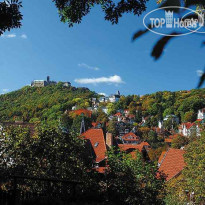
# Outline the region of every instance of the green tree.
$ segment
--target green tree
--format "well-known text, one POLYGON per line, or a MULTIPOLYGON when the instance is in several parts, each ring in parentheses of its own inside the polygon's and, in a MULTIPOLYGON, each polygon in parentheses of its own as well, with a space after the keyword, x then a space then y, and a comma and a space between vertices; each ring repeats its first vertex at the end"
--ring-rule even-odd
POLYGON ((188 111, 190 112, 186 112, 183 117, 183 122, 194 122, 196 119, 196 113, 193 111, 188 111))
POLYGON ((115 114, 116 112, 117 111, 115 106, 114 103, 109 103, 107 106, 109 116, 111 114, 115 114))
POLYGON ((178 125, 177 124, 175 120, 171 117, 168 118, 168 119, 164 121, 164 125, 163 123, 164 128, 168 129, 166 130, 176 129, 178 125))
POLYGON ((85 125, 85 129, 87 130, 92 127, 92 124, 91 119, 83 115, 81 116, 76 116, 73 120, 72 126, 71 127, 70 132, 74 133, 74 135, 78 136, 80 135, 81 125, 82 120, 84 119, 85 125))
POLYGON ((179 148, 183 147, 188 144, 189 141, 187 137, 179 135, 177 137, 172 140, 171 146, 172 148, 181 149, 179 148))
POLYGON ((130 115, 131 114, 136 114, 136 104, 133 100, 129 105, 128 109, 129 108, 130 115))
POLYGON ((157 167, 151 163, 146 163, 148 162, 143 161, 142 156, 139 152, 136 152, 136 157, 133 159, 130 154, 126 154, 112 150, 108 154, 108 163, 109 169, 107 170, 106 177, 109 200, 110 200, 116 204, 131 204, 129 205, 138 204, 145 204, 143 205, 152 204, 163 204, 164 191, 163 188, 163 180, 156 177, 157 167))
POLYGON ((155 149, 163 145, 163 139, 160 138, 155 131, 151 130, 150 130, 147 137, 143 139, 146 141, 150 144, 153 149, 155 149))
POLYGON ((110 120, 108 124, 107 131, 110 133, 112 133, 113 137, 117 136, 118 132, 116 123, 118 122, 114 119, 112 120, 110 120))
POLYGON ((106 113, 105 113, 100 109, 97 113, 97 117, 96 121, 99 122, 104 123, 108 122, 108 117, 106 113))
POLYGON ((14 28, 19 28, 21 27, 22 15, 20 12, 20 8, 22 7, 22 3, 20 1, 16 0, 17 1, 11 0, 7 1, 0 2, 0 17, 1 21, 0 28, 0 37, 5 31, 9 31, 14 28))
POLYGON ((81 23, 83 17, 86 16, 95 5, 100 5, 102 9, 105 14, 105 19, 113 23, 111 24, 117 24, 119 20, 120 16, 121 18, 124 13, 132 13, 135 15, 140 15, 146 8, 145 4, 148 0, 142 0, 138 1, 134 0, 127 1, 121 0, 118 2, 111 0, 110 1, 104 0, 87 0, 82 2, 81 0, 74 0, 76 1, 68 0, 52 0, 55 2, 56 6, 59 10, 60 17, 62 22, 65 22, 69 24, 69 26, 73 26, 74 23, 81 23))
POLYGON ((6 128, 1 136, 1 140, 2 144, 1 148, 0 165, 2 171, 8 174, 18 174, 26 176, 30 176, 43 177, 75 179, 83 180, 82 176, 86 174, 88 167, 91 167, 91 162, 84 157, 88 154, 86 150, 85 144, 83 140, 71 134, 66 133, 57 128, 53 128, 45 126, 37 127, 35 134, 30 133, 29 129, 24 128, 10 127, 6 128))
POLYGON ((187 185, 183 188, 186 190, 190 193, 194 192, 194 199, 196 204, 204 204, 205 202, 205 185, 204 181, 205 175, 204 168, 205 170, 205 154, 204 150, 205 138, 205 134, 203 133, 201 137, 196 140, 192 142, 187 146, 185 156, 184 154, 186 165, 185 169, 183 171, 184 178, 187 185))

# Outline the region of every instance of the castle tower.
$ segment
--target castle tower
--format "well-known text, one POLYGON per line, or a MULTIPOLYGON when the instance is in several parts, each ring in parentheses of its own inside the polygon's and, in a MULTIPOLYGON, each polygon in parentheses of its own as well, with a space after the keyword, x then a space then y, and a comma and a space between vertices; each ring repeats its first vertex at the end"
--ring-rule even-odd
POLYGON ((47 76, 47 82, 50 82, 50 76, 47 76))

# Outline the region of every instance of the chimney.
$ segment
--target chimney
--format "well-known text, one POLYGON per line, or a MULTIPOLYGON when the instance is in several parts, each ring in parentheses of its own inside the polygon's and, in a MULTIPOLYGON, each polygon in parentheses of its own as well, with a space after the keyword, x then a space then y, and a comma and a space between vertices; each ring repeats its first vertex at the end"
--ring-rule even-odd
POLYGON ((106 133, 106 144, 110 149, 113 145, 113 137, 111 133, 106 133))

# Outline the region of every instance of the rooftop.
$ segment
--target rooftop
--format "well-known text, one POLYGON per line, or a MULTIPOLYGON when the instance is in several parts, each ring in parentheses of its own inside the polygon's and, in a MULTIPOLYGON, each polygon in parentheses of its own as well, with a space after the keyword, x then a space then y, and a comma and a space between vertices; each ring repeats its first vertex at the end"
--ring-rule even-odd
POLYGON ((96 160, 94 160, 98 163, 105 159, 106 157, 106 150, 107 152, 104 136, 102 129, 90 129, 88 130, 81 135, 84 139, 90 140, 92 146, 96 156, 96 160))
POLYGON ((159 171, 165 174, 167 178, 165 179, 168 181, 174 177, 181 173, 181 172, 185 166, 184 158, 183 156, 185 153, 185 151, 180 149, 175 149, 171 148, 166 152, 162 152, 162 153, 158 161, 159 165, 159 171))

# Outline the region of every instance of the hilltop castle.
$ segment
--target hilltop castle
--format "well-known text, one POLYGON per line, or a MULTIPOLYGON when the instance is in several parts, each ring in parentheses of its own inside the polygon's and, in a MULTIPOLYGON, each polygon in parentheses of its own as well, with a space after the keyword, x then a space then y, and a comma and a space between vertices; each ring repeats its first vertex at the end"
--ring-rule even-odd
MULTIPOLYGON (((50 80, 50 76, 47 76, 47 80, 35 80, 31 82, 31 87, 44 87, 50 85, 55 85, 58 83, 56 81, 52 81, 50 80)), ((63 82, 63 86, 67 87, 71 86, 71 83, 69 82, 63 82)))

